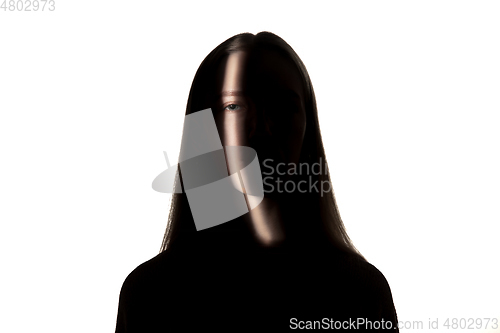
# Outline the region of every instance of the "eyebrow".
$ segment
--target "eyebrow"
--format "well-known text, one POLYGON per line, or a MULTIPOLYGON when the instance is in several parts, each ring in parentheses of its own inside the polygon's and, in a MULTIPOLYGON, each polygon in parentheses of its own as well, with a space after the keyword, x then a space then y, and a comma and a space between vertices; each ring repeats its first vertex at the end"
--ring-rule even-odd
MULTIPOLYGON (((272 91, 274 92, 281 95, 282 96, 288 96, 293 98, 300 99, 300 95, 295 91, 292 89, 276 89, 272 91)), ((223 97, 228 96, 243 96, 247 95, 242 91, 234 90, 230 90, 226 91, 222 91, 218 96, 217 94, 217 100, 219 100, 223 97)))
POLYGON ((224 91, 220 93, 222 94, 217 95, 217 99, 220 99, 225 96, 242 96, 246 94, 242 91, 230 90, 228 91, 224 91))
POLYGON ((228 96, 246 96, 246 95, 243 91, 235 90, 229 90, 227 91, 223 91, 219 94, 218 94, 214 100, 214 102, 221 103, 222 103, 222 101, 223 97, 228 96))

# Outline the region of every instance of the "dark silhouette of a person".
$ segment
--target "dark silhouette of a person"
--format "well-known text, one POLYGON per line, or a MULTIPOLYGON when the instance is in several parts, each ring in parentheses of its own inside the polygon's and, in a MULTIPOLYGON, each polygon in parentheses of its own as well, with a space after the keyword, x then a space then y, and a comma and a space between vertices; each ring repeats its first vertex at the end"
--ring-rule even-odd
POLYGON ((397 331, 397 317, 389 285, 382 273, 364 259, 352 244, 344 228, 332 191, 325 193, 310 184, 331 184, 321 137, 313 88, 304 64, 290 46, 277 36, 266 31, 255 35, 247 33, 237 35, 223 42, 208 55, 199 68, 193 82, 185 115, 211 108, 223 146, 248 146, 256 150, 262 170, 273 169, 276 173, 266 178, 264 199, 255 207, 251 203, 259 199, 245 192, 246 203, 254 208, 244 215, 223 224, 200 231, 196 230, 185 193, 174 193, 168 226, 160 254, 137 267, 125 280, 120 294, 116 332, 174 332, 201 329, 238 332, 249 330, 269 332, 299 329, 355 329, 360 330, 383 329, 397 331), (305 167, 307 172, 276 172, 298 166, 308 166, 323 165, 321 174, 305 167), (296 184, 292 190, 282 188, 285 182, 296 184))

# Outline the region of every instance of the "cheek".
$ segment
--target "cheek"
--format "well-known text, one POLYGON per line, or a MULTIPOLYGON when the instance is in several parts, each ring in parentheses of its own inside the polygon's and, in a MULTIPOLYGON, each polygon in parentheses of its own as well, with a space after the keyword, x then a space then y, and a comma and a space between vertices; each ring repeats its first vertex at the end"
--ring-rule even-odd
POLYGON ((305 133, 306 125, 306 120, 305 113, 297 113, 292 118, 289 123, 287 127, 288 129, 286 134, 284 137, 287 139, 283 142, 285 149, 288 161, 292 163, 298 163, 299 158, 301 151, 305 133))
POLYGON ((297 137, 300 141, 301 142, 302 142, 304 137, 307 123, 306 121, 306 117, 305 113, 300 113, 296 118, 297 137))
POLYGON ((214 118, 218 133, 219 136, 221 140, 221 142, 224 147, 225 144, 225 140, 223 136, 224 121, 222 116, 219 114, 214 114, 214 118))
POLYGON ((223 146, 244 146, 248 145, 247 120, 246 113, 242 112, 220 112, 215 118, 216 123, 219 133, 221 140, 223 146))

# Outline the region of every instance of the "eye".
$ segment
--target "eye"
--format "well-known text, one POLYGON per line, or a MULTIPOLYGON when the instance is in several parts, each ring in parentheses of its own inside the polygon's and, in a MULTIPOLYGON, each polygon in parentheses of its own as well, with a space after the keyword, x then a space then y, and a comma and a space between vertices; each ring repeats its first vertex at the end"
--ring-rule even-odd
POLYGON ((232 111, 236 111, 240 109, 240 106, 236 104, 231 104, 227 105, 224 109, 225 110, 232 111))

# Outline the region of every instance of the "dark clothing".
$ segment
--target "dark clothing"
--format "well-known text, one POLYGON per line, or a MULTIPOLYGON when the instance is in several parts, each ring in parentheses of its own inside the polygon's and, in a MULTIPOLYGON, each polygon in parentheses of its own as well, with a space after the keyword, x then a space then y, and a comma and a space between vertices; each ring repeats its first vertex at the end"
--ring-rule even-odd
POLYGON ((372 265, 353 255, 346 254, 332 247, 317 244, 305 246, 287 244, 271 248, 257 246, 246 239, 230 237, 224 234, 209 235, 204 231, 177 238, 170 248, 139 266, 129 274, 122 286, 119 302, 116 333, 155 332, 197 332, 197 329, 238 332, 248 330, 270 332, 277 332, 303 328, 338 329, 340 324, 344 329, 361 330, 372 327, 378 328, 384 319, 382 328, 392 327, 392 331, 397 331, 397 318, 389 285, 382 273, 372 265))

